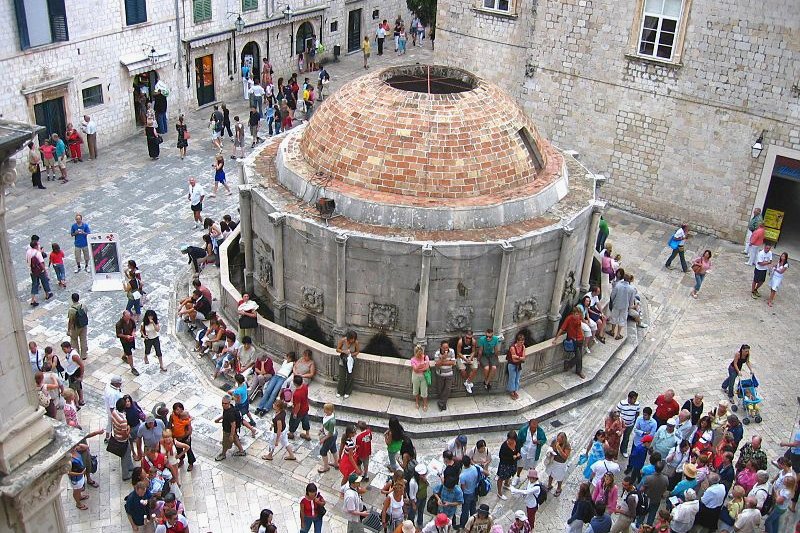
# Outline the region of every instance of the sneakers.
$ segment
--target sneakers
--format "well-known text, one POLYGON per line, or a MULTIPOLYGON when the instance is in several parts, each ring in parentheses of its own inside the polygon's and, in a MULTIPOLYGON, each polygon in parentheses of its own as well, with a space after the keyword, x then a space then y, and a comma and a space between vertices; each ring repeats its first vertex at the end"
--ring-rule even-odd
POLYGON ((81 268, 79 265, 74 271, 74 273, 79 273, 81 272, 81 268))
POLYGON ((215 458, 214 457, 215 461, 221 461, 225 459, 226 457, 227 456, 223 453, 219 453, 215 458))
POLYGON ((502 500, 507 500, 508 498, 507 496, 503 495, 498 495, 498 498, 502 500))
POLYGON ((589 348, 587 346, 584 351, 586 352, 584 353, 591 354, 591 352, 589 348))
POLYGON ((246 452, 242 451, 237 451, 233 453, 233 456, 239 457, 243 457, 247 455, 246 452))
POLYGON ((629 456, 630 455, 626 452, 623 452, 622 455, 624 458, 628 458, 629 456))
POLYGON ((85 270, 85 272, 89 273, 90 271, 88 265, 87 265, 84 270, 85 270))
POLYGON ((637 324, 637 327, 644 329, 648 328, 649 326, 649 324, 647 323, 641 322, 637 324))
POLYGON ((473 393, 473 385, 471 382, 467 381, 465 381, 464 384, 465 389, 469 395, 473 393))
POLYGON ((336 398, 340 398, 342 397, 341 394, 337 393, 336 394, 336 398))
POLYGON ((346 399, 347 399, 351 396, 349 394, 345 394, 343 398, 346 399))

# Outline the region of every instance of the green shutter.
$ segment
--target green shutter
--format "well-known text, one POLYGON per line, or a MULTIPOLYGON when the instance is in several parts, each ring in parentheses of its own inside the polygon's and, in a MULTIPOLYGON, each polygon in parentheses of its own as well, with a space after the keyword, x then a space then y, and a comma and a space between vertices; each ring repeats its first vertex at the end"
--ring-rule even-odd
POLYGON ((194 22, 196 23, 211 20, 212 16, 212 0, 194 0, 194 22))
POLYGON ((254 10, 258 8, 258 0, 242 0, 242 10, 245 11, 254 10))

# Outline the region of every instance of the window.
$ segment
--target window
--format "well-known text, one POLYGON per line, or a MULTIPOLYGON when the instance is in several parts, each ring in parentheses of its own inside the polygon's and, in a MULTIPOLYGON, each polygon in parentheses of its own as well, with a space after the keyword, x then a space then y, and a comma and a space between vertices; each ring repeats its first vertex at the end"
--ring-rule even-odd
POLYGON ((682 0, 645 0, 642 21, 642 27, 639 39, 638 51, 639 55, 654 57, 669 61, 673 59, 680 18, 682 14, 682 0))
POLYGON ((33 47, 69 40, 65 4, 65 0, 14 0, 18 30, 20 41, 20 46, 23 50, 33 47))
POLYGON ((258 0, 242 0, 242 9, 243 11, 247 11, 254 10, 258 8, 258 0))
POLYGON ((338 31, 338 21, 334 21, 330 23, 330 33, 334 33, 338 31))
POLYGON ((194 22, 197 23, 203 22, 211 20, 212 16, 212 0, 193 0, 193 14, 194 22))
POLYGON ((133 25, 143 23, 147 21, 146 0, 125 0, 126 25, 133 25))
POLYGON ((483 8, 489 9, 508 12, 510 9, 510 0, 483 0, 483 8))
POLYGON ((375 9, 372 13, 372 18, 373 20, 377 20, 379 17, 379 10, 375 9))
POLYGON ((82 99, 84 108, 89 108, 103 104, 103 94, 102 85, 99 84, 82 89, 82 99))

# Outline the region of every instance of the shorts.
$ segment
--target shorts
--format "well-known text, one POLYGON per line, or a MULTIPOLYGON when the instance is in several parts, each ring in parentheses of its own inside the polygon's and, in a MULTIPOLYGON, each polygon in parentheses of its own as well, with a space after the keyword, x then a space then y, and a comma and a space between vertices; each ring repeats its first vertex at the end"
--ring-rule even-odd
MULTIPOLYGON (((68 375, 68 383, 71 389, 78 393, 82 391, 82 381, 81 376, 77 375, 72 376, 68 375)), ((80 373, 76 371, 76 374, 80 373)))
POLYGON ((236 405, 236 407, 242 416, 248 415, 249 411, 249 401, 246 401, 246 402, 239 404, 236 405))
POLYGON ((60 169, 66 169, 66 165, 67 161, 66 154, 57 159, 57 163, 60 169))
POLYGON ((243 139, 235 138, 234 141, 234 147, 238 148, 242 148, 243 146, 243 139))
POLYGON ((767 269, 761 270, 757 269, 754 269, 754 275, 753 279, 754 283, 763 283, 766 279, 767 273, 767 269))
POLYGON ((85 475, 81 475, 83 476, 77 477, 69 476, 70 485, 73 490, 82 490, 85 485, 85 475))
POLYGON ((194 212, 201 212, 202 210, 202 202, 199 202, 201 203, 191 205, 191 210, 194 212))
POLYGON ((456 359, 456 368, 461 371, 466 370, 467 366, 473 369, 477 370, 479 366, 479 362, 478 362, 477 358, 473 357, 471 359, 466 361, 460 358, 456 359))
POLYGON ((135 348, 135 342, 131 342, 121 341, 121 344, 123 349, 123 353, 128 356, 132 355, 133 351, 135 348))
POLYGON ((54 168, 55 164, 55 159, 51 158, 44 158, 44 164, 45 168, 51 169, 54 168))
POLYGON ((498 355, 492 354, 490 355, 481 355, 480 362, 483 367, 494 366, 492 367, 497 367, 499 363, 498 355))
POLYGON ((226 182, 226 176, 224 172, 217 172, 214 177, 214 181, 218 183, 225 184, 226 182))
POLYGON ((338 438, 338 433, 335 432, 333 436, 325 441, 320 448, 319 454, 321 457, 325 457, 327 453, 331 453, 335 455, 337 451, 337 447, 336 442, 338 438))
POLYGON ((213 141, 222 137, 222 131, 219 132, 212 130, 211 137, 213 141))

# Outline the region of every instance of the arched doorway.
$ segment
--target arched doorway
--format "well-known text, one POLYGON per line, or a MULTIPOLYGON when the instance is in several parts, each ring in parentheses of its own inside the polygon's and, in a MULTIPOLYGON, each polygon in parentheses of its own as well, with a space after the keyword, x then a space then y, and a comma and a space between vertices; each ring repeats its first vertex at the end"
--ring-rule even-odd
POLYGON ((306 21, 298 28, 296 36, 295 55, 302 53, 304 53, 309 46, 313 46, 315 35, 314 27, 310 22, 306 21))
POLYGON ((253 80, 260 80, 260 68, 261 64, 260 55, 260 50, 259 46, 256 42, 252 41, 246 44, 242 49, 241 54, 241 65, 246 65, 250 66, 253 80))

